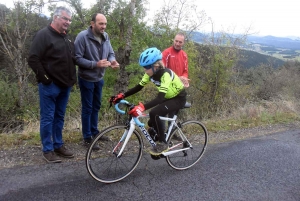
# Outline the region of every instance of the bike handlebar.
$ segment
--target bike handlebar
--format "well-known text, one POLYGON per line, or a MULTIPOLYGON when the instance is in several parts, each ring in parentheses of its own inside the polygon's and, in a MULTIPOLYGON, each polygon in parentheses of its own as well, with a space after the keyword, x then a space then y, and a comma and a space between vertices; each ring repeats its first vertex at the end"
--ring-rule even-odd
MULTIPOLYGON (((119 106, 119 104, 123 104, 127 106, 128 107, 130 107, 134 105, 125 100, 120 100, 120 102, 115 104, 115 108, 117 112, 121 114, 125 114, 126 113, 125 111, 120 109, 119 106)), ((138 117, 132 117, 137 125, 141 127, 144 127, 145 125, 145 124, 139 121, 138 117)))
POLYGON ((121 100, 119 101, 121 102, 115 104, 115 108, 117 112, 121 114, 125 114, 126 112, 125 111, 120 109, 119 106, 120 103, 123 104, 127 105, 128 106, 132 105, 127 101, 125 100, 121 100))

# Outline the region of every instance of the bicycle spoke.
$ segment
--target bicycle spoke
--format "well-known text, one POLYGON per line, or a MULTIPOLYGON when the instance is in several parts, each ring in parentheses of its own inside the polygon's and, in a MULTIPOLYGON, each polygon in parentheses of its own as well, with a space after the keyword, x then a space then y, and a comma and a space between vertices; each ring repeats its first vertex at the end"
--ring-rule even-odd
POLYGON ((186 121, 181 124, 181 130, 185 137, 186 137, 187 141, 178 141, 178 137, 175 137, 175 135, 179 136, 179 130, 175 129, 172 133, 169 140, 169 145, 170 143, 174 146, 173 150, 180 150, 172 155, 168 155, 166 159, 169 165, 175 169, 181 170, 186 169, 191 167, 199 161, 205 150, 207 143, 207 131, 205 127, 200 122, 196 121, 186 121), (185 148, 190 148, 186 150, 181 150, 181 149, 185 148))
POLYGON ((119 142, 123 134, 126 127, 125 125, 116 125, 108 128, 95 138, 93 142, 89 148, 86 155, 86 166, 89 173, 95 180, 100 181, 106 183, 111 183, 119 181, 123 179, 129 175, 136 167, 141 159, 143 146, 141 138, 138 132, 135 129, 120 157, 116 157, 124 144, 119 142), (100 150, 93 150, 92 148, 95 143, 98 143, 100 147, 100 150), (103 135, 109 137, 110 141, 101 141, 101 136, 103 135))

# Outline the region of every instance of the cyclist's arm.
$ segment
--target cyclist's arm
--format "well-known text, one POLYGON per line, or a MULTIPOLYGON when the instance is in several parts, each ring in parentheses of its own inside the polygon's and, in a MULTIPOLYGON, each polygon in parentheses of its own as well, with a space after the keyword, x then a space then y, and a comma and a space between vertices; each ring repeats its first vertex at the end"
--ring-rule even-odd
POLYGON ((125 97, 131 96, 132 95, 138 92, 148 83, 149 83, 150 80, 148 75, 145 73, 141 81, 136 86, 124 93, 125 97))
POLYGON ((143 89, 143 86, 139 84, 134 87, 130 89, 126 92, 124 93, 125 97, 131 96, 132 95, 138 92, 142 89, 143 89))
POLYGON ((161 92, 159 92, 156 98, 155 98, 149 102, 145 104, 144 103, 145 110, 149 109, 161 103, 165 100, 165 93, 161 92))

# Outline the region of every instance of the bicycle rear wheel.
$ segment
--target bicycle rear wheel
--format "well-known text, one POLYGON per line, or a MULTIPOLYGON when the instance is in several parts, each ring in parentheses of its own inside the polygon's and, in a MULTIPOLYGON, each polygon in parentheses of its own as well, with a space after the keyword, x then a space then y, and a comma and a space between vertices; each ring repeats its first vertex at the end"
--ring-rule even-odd
POLYGON ((179 124, 179 126, 182 132, 187 139, 187 140, 181 139, 178 128, 175 129, 171 134, 168 141, 169 147, 171 147, 170 151, 185 148, 189 148, 189 149, 172 154, 166 157, 167 163, 173 168, 178 170, 182 170, 187 169, 191 167, 197 163, 203 155, 207 145, 208 137, 208 133, 206 128, 201 122, 193 120, 189 120, 179 124))
POLYGON ((140 160, 141 160, 143 144, 140 134, 135 130, 133 132, 121 156, 117 157, 122 146, 124 142, 120 143, 119 142, 127 128, 127 126, 123 125, 116 125, 107 128, 99 133, 95 138, 89 147, 86 154, 86 167, 90 175, 96 180, 105 183, 110 183, 117 182, 127 177, 137 166, 140 160), (100 150, 94 150, 93 147, 97 142, 100 146, 100 150), (105 136, 110 139, 106 141, 101 140, 101 136, 105 136))

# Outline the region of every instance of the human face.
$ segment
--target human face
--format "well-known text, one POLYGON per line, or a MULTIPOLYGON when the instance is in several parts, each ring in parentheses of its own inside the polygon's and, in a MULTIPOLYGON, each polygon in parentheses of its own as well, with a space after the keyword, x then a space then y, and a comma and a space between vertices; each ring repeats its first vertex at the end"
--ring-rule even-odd
POLYGON ((107 21, 105 16, 101 14, 99 14, 96 16, 95 23, 93 20, 91 23, 92 29, 94 33, 95 34, 99 36, 100 35, 104 33, 107 25, 107 21))
POLYGON ((181 50, 184 44, 184 36, 180 35, 176 35, 174 39, 173 44, 174 49, 179 50, 181 50))
POLYGON ((62 10, 61 15, 56 16, 54 21, 53 24, 54 28, 58 30, 61 33, 65 32, 67 30, 71 23, 71 16, 68 15, 67 12, 63 11, 62 10))
POLYGON ((148 69, 144 68, 145 73, 149 76, 151 77, 153 75, 153 71, 152 68, 148 69))
POLYGON ((149 69, 144 68, 144 70, 147 75, 151 77, 151 75, 152 77, 155 71, 156 73, 156 69, 157 70, 159 66, 158 65, 154 65, 153 68, 149 68, 149 69))

